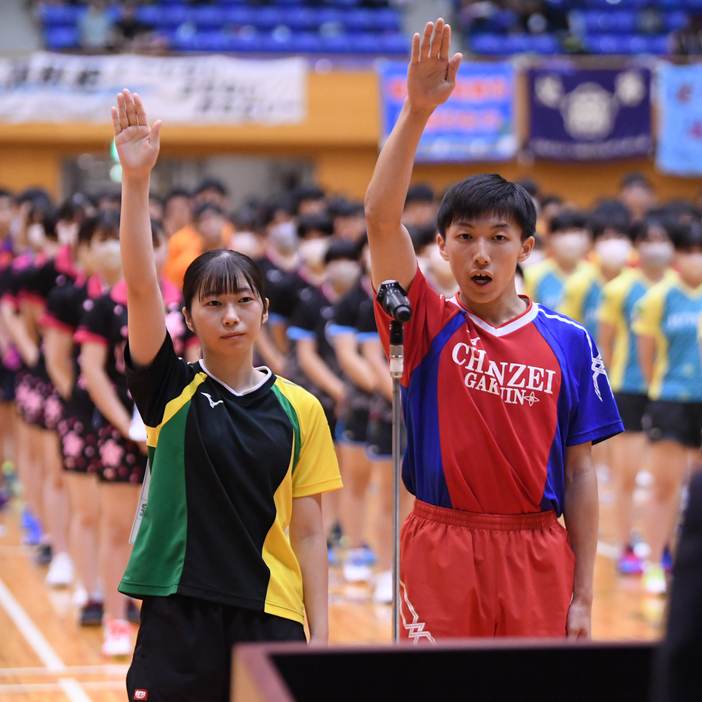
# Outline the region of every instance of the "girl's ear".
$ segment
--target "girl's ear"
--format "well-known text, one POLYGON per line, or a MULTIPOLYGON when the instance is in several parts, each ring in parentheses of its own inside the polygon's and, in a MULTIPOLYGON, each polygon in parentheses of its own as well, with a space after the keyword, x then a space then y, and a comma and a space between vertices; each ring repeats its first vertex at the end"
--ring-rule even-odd
POLYGON ((262 315, 262 325, 266 323, 269 317, 269 299, 265 297, 264 303, 264 307, 262 315))
POLYGON ((196 333, 194 327, 191 316, 188 312, 185 306, 184 308, 183 306, 182 310, 186 323, 187 326, 191 332, 196 333))

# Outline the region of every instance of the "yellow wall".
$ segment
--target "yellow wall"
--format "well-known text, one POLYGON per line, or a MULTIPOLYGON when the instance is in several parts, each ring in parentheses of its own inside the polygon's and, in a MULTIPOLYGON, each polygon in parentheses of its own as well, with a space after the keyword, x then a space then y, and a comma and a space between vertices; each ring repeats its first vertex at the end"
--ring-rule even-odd
MULTIPOLYGON (((370 179, 377 154, 380 127, 377 80, 371 71, 346 72, 338 71, 325 74, 311 73, 309 77, 309 115, 302 124, 291 126, 192 127, 163 125, 162 154, 166 156, 249 155, 298 156, 313 160, 320 186, 361 199, 370 179)), ((695 197, 702 186, 702 179, 673 178, 657 173, 651 160, 599 164, 524 163, 452 165, 417 165, 412 180, 429 182, 439 190, 473 173, 497 172, 509 179, 534 177, 545 192, 556 193, 580 205, 587 205, 598 197, 615 194, 622 175, 631 170, 644 171, 656 185, 660 198, 695 197)), ((105 124, 0 124, 0 186, 16 190, 32 185, 42 185, 56 196, 60 196, 61 160, 87 151, 104 152, 111 139, 111 126, 107 114, 105 124)))

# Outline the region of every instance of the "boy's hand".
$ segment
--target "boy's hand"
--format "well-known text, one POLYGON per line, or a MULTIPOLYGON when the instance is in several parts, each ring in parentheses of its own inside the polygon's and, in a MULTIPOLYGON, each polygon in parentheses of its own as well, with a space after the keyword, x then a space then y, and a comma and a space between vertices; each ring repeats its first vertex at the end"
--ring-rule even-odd
POLYGON ((570 606, 567 617, 566 630, 567 638, 574 639, 591 639, 591 605, 574 599, 570 606))
POLYGON ((117 95, 118 108, 112 107, 111 111, 115 137, 115 143, 124 174, 135 177, 148 177, 156 162, 160 146, 160 138, 161 120, 157 121, 150 129, 141 97, 135 93, 133 98, 129 90, 125 89, 117 95))
POLYGON ((454 89, 457 71, 461 62, 462 56, 459 52, 449 60, 451 29, 440 17, 436 23, 427 23, 422 38, 417 32, 413 37, 411 57, 407 81, 409 106, 412 111, 426 115, 431 114, 436 107, 446 102, 454 89))

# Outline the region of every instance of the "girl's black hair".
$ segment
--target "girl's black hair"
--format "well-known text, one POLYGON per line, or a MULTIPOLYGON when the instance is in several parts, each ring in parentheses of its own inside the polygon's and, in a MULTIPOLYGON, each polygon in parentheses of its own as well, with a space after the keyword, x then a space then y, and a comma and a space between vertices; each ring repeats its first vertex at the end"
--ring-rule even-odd
POLYGON ((510 219, 522 229, 522 241, 535 234, 537 216, 533 200, 522 186, 508 181, 496 174, 482 174, 469 177, 451 187, 446 193, 437 212, 437 225, 440 235, 445 238, 447 230, 453 222, 464 221, 470 222, 485 216, 491 215, 510 219))
POLYGON ((632 224, 630 232, 630 238, 635 242, 642 241, 646 239, 652 227, 656 227, 665 232, 666 236, 671 237, 671 232, 678 224, 670 218, 662 217, 647 217, 632 224))
POLYGON ((95 230, 111 231, 115 233, 118 239, 119 237, 120 223, 120 212, 117 210, 102 210, 104 211, 99 211, 95 218, 95 230))
POLYGON ((324 261, 326 265, 337 260, 347 260, 358 261, 362 250, 358 246, 356 242, 342 240, 338 240, 331 243, 325 254, 324 261))
POLYGON ((97 217, 93 216, 87 217, 81 222, 79 229, 77 241, 78 244, 89 245, 91 242, 97 227, 97 217))
POLYGON ((29 215, 29 221, 33 223, 39 223, 43 226, 46 238, 51 241, 55 242, 59 239, 56 230, 56 225, 59 219, 57 209, 51 204, 38 199, 33 202, 29 215))
POLYGON ((263 274, 255 262, 247 256, 241 253, 226 249, 217 249, 205 253, 196 258, 189 266, 185 273, 183 285, 183 295, 185 308, 190 314, 193 299, 197 296, 200 301, 207 297, 228 294, 234 294, 247 287, 260 299, 266 309, 265 284, 263 274))
POLYGON ((675 223, 669 230, 672 242, 676 250, 684 252, 689 251, 695 248, 702 248, 702 224, 695 220, 691 222, 675 223))

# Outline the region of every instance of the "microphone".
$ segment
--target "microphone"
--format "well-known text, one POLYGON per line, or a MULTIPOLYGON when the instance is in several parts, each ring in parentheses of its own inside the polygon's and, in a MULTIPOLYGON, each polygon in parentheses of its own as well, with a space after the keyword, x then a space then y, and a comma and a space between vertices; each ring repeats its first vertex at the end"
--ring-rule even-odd
POLYGON ((377 293, 377 299, 386 314, 398 322, 403 323, 409 322, 412 316, 410 304, 405 291, 397 281, 393 280, 389 280, 382 283, 379 287, 377 293))

